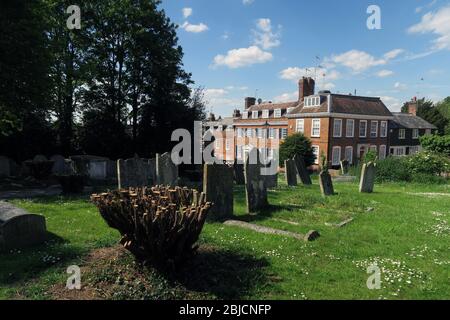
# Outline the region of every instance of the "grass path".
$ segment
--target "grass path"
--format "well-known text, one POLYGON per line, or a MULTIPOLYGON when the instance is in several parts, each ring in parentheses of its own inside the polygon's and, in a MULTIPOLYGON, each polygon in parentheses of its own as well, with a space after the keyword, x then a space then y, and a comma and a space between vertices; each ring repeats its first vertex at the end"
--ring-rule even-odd
MULTIPOLYGON (((269 193, 271 207, 255 217, 245 214, 244 190, 240 187, 235 188, 235 212, 237 219, 287 231, 305 233, 313 229, 321 232, 321 238, 311 243, 274 235, 266 235, 217 223, 207 223, 200 241, 203 246, 215 248, 214 255, 203 254, 194 262, 198 275, 197 282, 176 281, 176 287, 183 287, 190 292, 201 292, 212 298, 289 299, 448 299, 450 295, 450 230, 448 224, 450 205, 447 195, 450 191, 449 185, 377 184, 375 194, 359 194, 355 183, 339 183, 334 186, 339 195, 325 199, 321 197, 318 186, 289 188, 283 185, 269 193), (368 290, 366 284, 368 277, 367 266, 376 261, 382 270, 382 290, 368 290), (331 227, 349 218, 355 219, 343 228, 331 227), (281 220, 294 222, 299 225, 288 223, 281 220)), ((18 296, 32 299, 49 298, 48 288, 55 283, 64 284, 66 279, 65 268, 71 264, 81 264, 92 249, 115 246, 119 235, 106 226, 93 206, 84 199, 53 198, 15 201, 17 205, 46 217, 49 231, 53 233, 53 238, 46 246, 0 255, 0 300, 18 296)), ((164 283, 164 290, 171 290, 175 283, 164 283)), ((130 293, 129 298, 138 298, 130 293)), ((168 297, 163 293, 159 297, 168 297)), ((153 293, 152 298, 159 298, 153 293)))

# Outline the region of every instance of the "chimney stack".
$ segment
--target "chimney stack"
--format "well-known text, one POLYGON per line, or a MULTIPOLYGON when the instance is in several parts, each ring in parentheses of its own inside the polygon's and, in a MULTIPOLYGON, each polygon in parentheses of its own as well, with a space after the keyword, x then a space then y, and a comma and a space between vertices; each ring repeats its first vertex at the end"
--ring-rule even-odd
POLYGON ((418 108, 418 102, 416 97, 414 97, 411 102, 408 102, 408 110, 407 112, 412 115, 417 116, 418 108))
POLYGON ((256 104, 256 98, 252 97, 246 97, 245 100, 245 110, 249 109, 252 106, 256 104))
POLYGON ((309 77, 303 77, 299 82, 299 102, 303 102, 304 98, 311 95, 314 95, 315 91, 315 82, 313 78, 309 77))

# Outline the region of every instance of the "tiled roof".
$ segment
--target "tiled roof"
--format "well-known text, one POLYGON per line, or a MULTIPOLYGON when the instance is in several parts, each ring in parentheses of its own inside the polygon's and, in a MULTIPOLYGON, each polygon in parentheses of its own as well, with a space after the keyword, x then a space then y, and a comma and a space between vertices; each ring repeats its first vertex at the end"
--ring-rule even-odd
POLYGON ((394 117, 392 125, 393 128, 397 128, 418 129, 437 129, 437 127, 431 124, 425 120, 417 116, 411 115, 413 114, 403 113, 393 113, 394 117))
POLYGON ((215 121, 208 121, 204 122, 204 126, 210 127, 225 126, 232 126, 234 123, 234 118, 232 117, 228 117, 215 121))
POLYGON ((293 101, 295 102, 277 103, 264 103, 256 105, 251 106, 247 111, 251 112, 256 111, 271 110, 282 109, 286 109, 298 106, 299 102, 297 101, 293 101))

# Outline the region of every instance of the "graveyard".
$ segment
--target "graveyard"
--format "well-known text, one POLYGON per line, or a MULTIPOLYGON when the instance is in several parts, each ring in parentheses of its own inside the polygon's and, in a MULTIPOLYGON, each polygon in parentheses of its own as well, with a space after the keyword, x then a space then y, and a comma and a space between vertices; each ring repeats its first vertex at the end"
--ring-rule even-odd
POLYGON ((248 214, 245 187, 235 185, 233 194, 234 210, 233 219, 260 227, 298 234, 305 234, 312 230, 318 230, 320 237, 311 242, 281 234, 267 234, 217 221, 207 221, 200 236, 198 253, 175 275, 165 275, 152 269, 142 269, 136 265, 132 256, 118 245, 119 234, 107 226, 89 199, 90 194, 67 196, 46 196, 29 199, 9 200, 15 206, 45 217, 50 238, 43 244, 34 248, 14 250, 0 255, 0 299, 279 299, 296 300, 321 299, 443 299, 449 290, 448 275, 448 214, 450 207, 448 199, 448 185, 434 185, 399 183, 376 184, 374 193, 359 193, 358 182, 334 182, 335 196, 323 197, 320 191, 318 176, 313 176, 312 185, 287 186, 285 176, 279 175, 278 186, 267 191, 269 205, 253 214, 248 214), (83 271, 83 290, 65 290, 67 265, 80 265, 83 271), (381 290, 367 290, 367 266, 375 261, 384 270, 381 290))

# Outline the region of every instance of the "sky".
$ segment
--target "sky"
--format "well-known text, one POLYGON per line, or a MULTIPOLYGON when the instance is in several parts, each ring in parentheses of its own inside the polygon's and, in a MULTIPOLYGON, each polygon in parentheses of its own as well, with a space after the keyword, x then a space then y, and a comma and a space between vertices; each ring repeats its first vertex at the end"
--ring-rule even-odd
POLYGON ((281 102, 298 100, 298 80, 303 76, 313 76, 316 80, 316 90, 330 90, 335 93, 380 97, 391 111, 399 111, 404 102, 414 97, 424 97, 436 102, 450 95, 450 0, 356 0, 334 1, 317 0, 313 1, 299 0, 163 0, 161 7, 178 27, 179 44, 183 47, 184 55, 183 61, 185 70, 191 73, 196 86, 204 87, 209 111, 223 117, 232 115, 234 109, 243 109, 245 96, 259 97, 264 101, 281 102))

